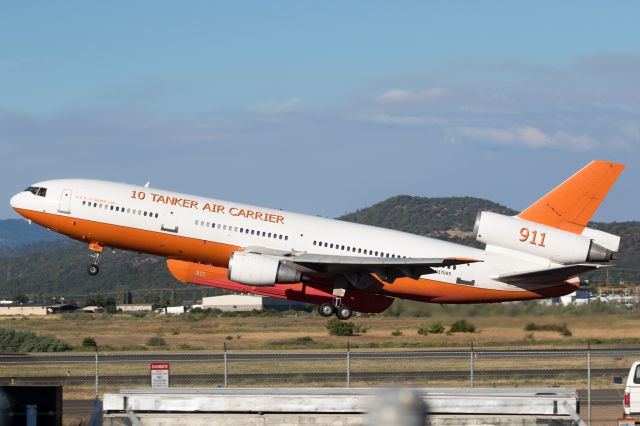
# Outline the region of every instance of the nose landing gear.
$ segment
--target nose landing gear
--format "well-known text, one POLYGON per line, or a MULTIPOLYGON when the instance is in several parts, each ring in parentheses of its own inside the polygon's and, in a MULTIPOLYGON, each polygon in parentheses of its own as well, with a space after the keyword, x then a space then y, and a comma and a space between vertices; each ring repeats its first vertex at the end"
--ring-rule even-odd
POLYGON ((100 270, 98 263, 100 255, 103 250, 103 246, 98 243, 89 243, 89 249, 93 252, 89 256, 93 259, 93 263, 87 267, 87 271, 91 276, 95 276, 99 274, 100 270))

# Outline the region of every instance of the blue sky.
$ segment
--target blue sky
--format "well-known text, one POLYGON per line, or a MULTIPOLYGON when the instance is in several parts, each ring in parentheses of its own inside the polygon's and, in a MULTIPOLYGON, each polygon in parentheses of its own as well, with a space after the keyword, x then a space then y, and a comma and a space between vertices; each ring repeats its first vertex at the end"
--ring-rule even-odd
POLYGON ((163 1, 65 2, 4 2, 0 7, 0 197, 0 218, 15 217, 8 205, 9 196, 37 180, 66 177, 89 177, 144 184, 147 180, 157 187, 326 216, 337 216, 398 194, 429 196, 467 195, 487 198, 520 210, 594 158, 627 163, 628 167, 597 214, 596 220, 640 220, 640 38, 640 2, 543 1, 539 2, 376 2, 372 1, 176 2, 163 1))

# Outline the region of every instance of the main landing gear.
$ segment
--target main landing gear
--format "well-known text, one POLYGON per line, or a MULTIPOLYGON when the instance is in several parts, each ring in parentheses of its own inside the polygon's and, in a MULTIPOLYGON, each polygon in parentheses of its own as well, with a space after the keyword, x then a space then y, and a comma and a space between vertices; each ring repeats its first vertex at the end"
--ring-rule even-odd
POLYGON ((325 302, 319 305, 318 310, 319 314, 324 317, 329 317, 335 314, 339 320, 348 320, 352 316, 353 312, 351 308, 347 305, 341 303, 341 297, 336 297, 333 303, 325 302))
POLYGON ((93 252, 89 256, 93 259, 93 263, 87 267, 87 271, 91 276, 95 276, 99 274, 100 270, 98 263, 100 255, 103 250, 103 246, 97 243, 91 243, 88 248, 93 252))

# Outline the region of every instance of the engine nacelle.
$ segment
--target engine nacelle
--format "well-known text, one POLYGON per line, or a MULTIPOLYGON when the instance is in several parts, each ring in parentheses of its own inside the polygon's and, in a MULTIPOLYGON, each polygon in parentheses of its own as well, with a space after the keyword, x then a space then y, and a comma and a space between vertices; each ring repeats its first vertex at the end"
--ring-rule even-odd
POLYGON ((300 282, 301 276, 300 271, 284 264, 278 259, 268 255, 262 255, 253 253, 237 252, 233 252, 230 257, 228 268, 228 279, 242 284, 258 286, 269 286, 278 283, 295 283, 300 282))
POLYGON ((507 216, 485 211, 478 214, 474 228, 475 238, 480 242, 514 250, 548 259, 563 264, 571 264, 587 262, 607 262, 613 258, 613 252, 594 242, 586 236, 572 233, 533 222, 523 220, 517 217, 507 216))

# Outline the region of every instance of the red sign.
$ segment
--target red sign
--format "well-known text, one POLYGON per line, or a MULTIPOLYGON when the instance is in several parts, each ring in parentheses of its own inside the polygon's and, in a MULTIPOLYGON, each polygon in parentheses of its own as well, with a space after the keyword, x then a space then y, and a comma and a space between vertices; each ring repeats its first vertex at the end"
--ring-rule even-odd
POLYGON ((150 363, 151 375, 151 384, 152 388, 169 388, 169 375, 170 363, 150 363))
POLYGON ((150 365, 150 369, 153 370, 169 370, 170 368, 170 364, 168 363, 151 363, 150 365))

